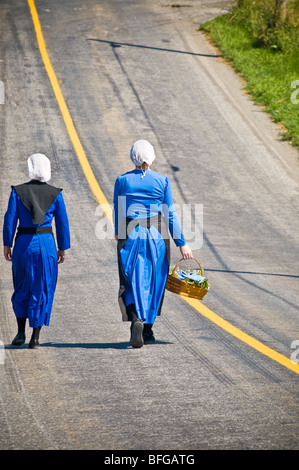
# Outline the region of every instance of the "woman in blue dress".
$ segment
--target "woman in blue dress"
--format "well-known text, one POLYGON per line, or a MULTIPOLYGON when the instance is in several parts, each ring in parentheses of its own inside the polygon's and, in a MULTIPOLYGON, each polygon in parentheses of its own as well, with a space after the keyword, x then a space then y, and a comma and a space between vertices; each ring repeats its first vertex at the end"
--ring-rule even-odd
POLYGON ((136 168, 118 177, 115 183, 114 192, 114 218, 115 238, 118 242, 118 262, 120 283, 119 296, 119 303, 123 321, 131 321, 131 335, 130 342, 132 347, 139 348, 143 346, 144 342, 151 342, 155 340, 152 329, 156 316, 160 315, 169 267, 170 255, 169 232, 184 259, 192 259, 192 252, 186 243, 174 207, 170 182, 168 178, 150 169, 155 157, 154 149, 147 140, 138 140, 131 148, 130 157, 136 168))
POLYGON ((11 344, 21 346, 25 341, 25 333, 26 319, 30 320, 28 325, 33 328, 29 348, 33 349, 39 346, 39 336, 40 330, 43 325, 49 326, 57 279, 58 265, 65 260, 65 250, 70 249, 70 238, 68 218, 61 190, 46 183, 51 179, 51 167, 49 159, 43 154, 34 154, 27 160, 27 167, 30 179, 27 183, 12 187, 7 210, 4 217, 3 234, 4 255, 7 261, 12 261, 12 267, 14 291, 12 297, 12 304, 18 326, 18 332, 11 344), (54 217, 58 248, 57 252, 51 226, 54 217), (10 251, 18 223, 18 229, 13 250, 13 252, 10 251))

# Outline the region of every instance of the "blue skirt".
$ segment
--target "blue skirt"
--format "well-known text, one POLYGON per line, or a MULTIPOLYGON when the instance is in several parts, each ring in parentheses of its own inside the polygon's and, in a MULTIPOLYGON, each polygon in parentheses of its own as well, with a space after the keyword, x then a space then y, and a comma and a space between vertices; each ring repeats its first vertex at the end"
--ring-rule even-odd
POLYGON ((52 234, 26 235, 21 234, 17 238, 14 247, 12 257, 12 263, 14 290, 12 297, 12 303, 14 312, 16 317, 29 318, 29 327, 36 328, 45 325, 49 325, 57 279, 58 267, 56 245, 52 234))
POLYGON ((135 221, 135 226, 125 240, 119 241, 120 294, 119 295, 120 305, 124 320, 128 319, 124 308, 130 304, 134 304, 138 318, 144 322, 152 324, 155 322, 156 316, 160 314, 165 290, 165 286, 169 268, 169 240, 161 232, 160 227, 154 224, 143 223, 140 221, 135 221))

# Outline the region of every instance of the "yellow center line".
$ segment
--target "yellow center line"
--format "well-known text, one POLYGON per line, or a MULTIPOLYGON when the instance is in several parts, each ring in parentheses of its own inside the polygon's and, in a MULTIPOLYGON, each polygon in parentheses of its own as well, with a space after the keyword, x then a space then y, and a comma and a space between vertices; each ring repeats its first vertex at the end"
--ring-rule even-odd
POLYGON ((264 355, 272 359, 288 368, 293 371, 299 374, 299 364, 296 364, 292 361, 286 357, 272 349, 235 327, 215 313, 199 301, 195 299, 185 297, 184 300, 191 306, 204 316, 220 327, 228 332, 237 338, 250 346, 264 355))
POLYGON ((38 43, 41 55, 53 89, 55 95, 61 111, 66 127, 80 163, 87 180, 96 199, 103 209, 108 219, 113 223, 112 210, 95 177, 87 158, 77 133, 67 106, 62 93, 57 79, 49 58, 47 51, 34 1, 35 0, 28 0, 29 5, 36 33, 38 43))
MULTIPOLYGON (((34 0, 28 0, 29 5, 36 33, 39 49, 55 95, 58 103, 68 132, 85 176, 96 199, 103 209, 111 224, 113 223, 112 210, 93 173, 77 133, 70 114, 48 55, 39 20, 34 0)), ((202 315, 237 338, 278 363, 299 374, 299 364, 296 364, 286 357, 280 354, 251 337, 221 318, 207 307, 197 300, 181 296, 186 302, 202 315)))

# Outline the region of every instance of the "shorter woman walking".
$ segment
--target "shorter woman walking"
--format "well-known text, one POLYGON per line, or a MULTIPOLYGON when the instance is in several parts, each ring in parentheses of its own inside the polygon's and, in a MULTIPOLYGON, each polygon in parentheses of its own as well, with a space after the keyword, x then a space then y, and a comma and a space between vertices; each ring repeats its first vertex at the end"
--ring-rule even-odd
POLYGON ((49 160, 44 154, 34 154, 27 160, 27 165, 30 181, 16 186, 12 186, 7 211, 4 217, 3 234, 4 255, 7 261, 12 261, 12 267, 14 291, 12 297, 12 304, 18 326, 18 332, 11 344, 18 347, 25 342, 25 326, 28 317, 30 327, 33 328, 29 348, 33 349, 38 347, 40 330, 43 325, 49 326, 56 285, 58 270, 58 264, 63 263, 65 258, 65 250, 70 249, 70 237, 68 219, 61 189, 47 184, 51 177, 51 165, 49 160), (52 222, 54 217, 58 248, 57 252, 52 230, 52 222), (18 222, 19 222, 13 253, 11 249, 18 222))
POLYGON ((155 340, 152 329, 156 316, 160 315, 163 301, 166 281, 169 269, 170 254, 169 231, 184 260, 192 258, 192 253, 185 241, 173 204, 171 185, 169 179, 157 172, 149 169, 155 158, 154 150, 151 144, 144 140, 138 140, 131 148, 130 157, 136 168, 118 177, 115 183, 114 192, 114 215, 115 237, 118 242, 118 262, 120 283, 119 296, 119 303, 123 321, 131 321, 131 336, 130 341, 132 346, 138 348, 143 346, 144 342, 151 342, 155 340))

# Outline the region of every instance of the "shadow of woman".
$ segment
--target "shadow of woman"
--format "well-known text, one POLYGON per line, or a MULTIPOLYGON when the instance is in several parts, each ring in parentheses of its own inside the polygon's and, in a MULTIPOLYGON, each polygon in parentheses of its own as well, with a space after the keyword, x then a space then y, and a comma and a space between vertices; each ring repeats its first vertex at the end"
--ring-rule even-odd
MULTIPOLYGON (((116 343, 118 342, 108 343, 60 343, 46 342, 40 344, 40 348, 48 347, 53 348, 72 348, 95 349, 113 349, 120 350, 133 349, 129 342, 122 342, 116 343)), ((23 349, 29 345, 24 344, 21 346, 14 346, 10 344, 4 346, 4 349, 11 350, 23 349)), ((154 343, 145 343, 144 347, 145 346, 161 344, 173 344, 173 343, 165 341, 156 340, 154 343)))
MULTIPOLYGON (((72 348, 95 349, 119 349, 117 350, 133 349, 129 342, 122 342, 116 343, 118 342, 108 343, 55 343, 50 342, 46 343, 43 343, 39 346, 43 347, 66 348, 72 348)), ((170 342, 157 340, 153 343, 145 343, 145 347, 146 346, 157 344, 173 344, 170 342)))

